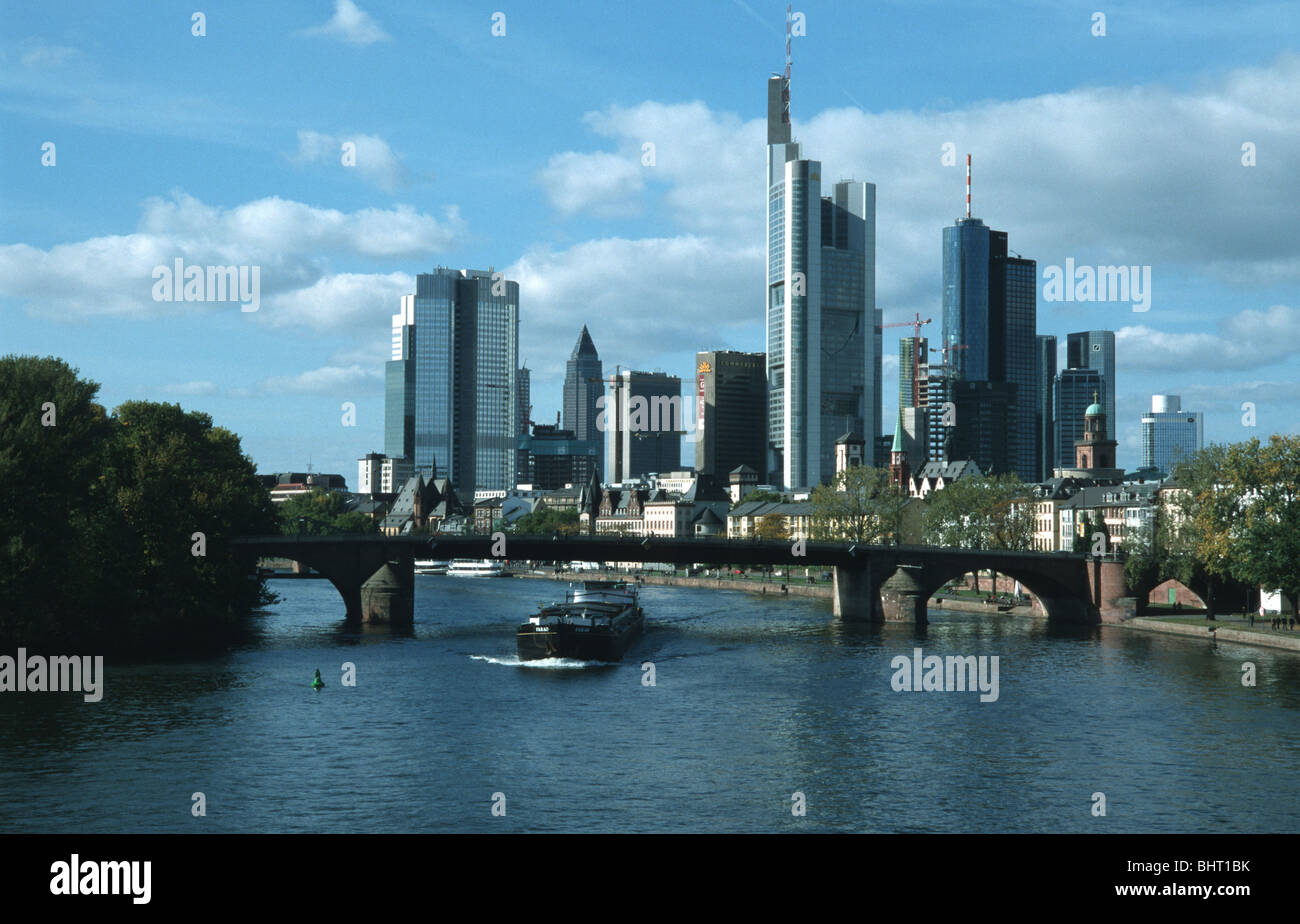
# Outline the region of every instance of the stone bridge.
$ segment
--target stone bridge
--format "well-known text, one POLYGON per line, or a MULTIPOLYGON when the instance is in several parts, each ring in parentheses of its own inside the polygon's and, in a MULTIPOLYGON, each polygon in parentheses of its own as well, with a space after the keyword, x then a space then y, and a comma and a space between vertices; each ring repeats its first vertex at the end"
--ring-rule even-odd
POLYGON ((1090 557, 1084 554, 818 542, 708 538, 509 535, 495 541, 488 535, 420 535, 412 536, 275 536, 238 538, 232 545, 254 567, 258 557, 283 557, 306 564, 328 578, 343 596, 348 621, 409 626, 413 618, 413 560, 455 558, 552 561, 659 562, 683 565, 696 564, 832 568, 834 575, 834 613, 843 620, 926 623, 926 601, 948 581, 977 570, 994 570, 1021 582, 1050 620, 1074 623, 1118 622, 1133 616, 1133 601, 1124 597, 1124 567, 1121 559, 1090 557))

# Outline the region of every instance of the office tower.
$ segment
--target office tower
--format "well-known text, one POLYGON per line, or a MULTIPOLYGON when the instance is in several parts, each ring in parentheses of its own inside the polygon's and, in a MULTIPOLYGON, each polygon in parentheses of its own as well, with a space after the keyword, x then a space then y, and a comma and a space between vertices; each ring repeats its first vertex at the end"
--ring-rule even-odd
MULTIPOLYGON (((597 427, 597 404, 604 391, 602 364, 587 328, 585 324, 566 365, 566 373, 563 391, 562 421, 564 429, 573 432, 577 439, 599 441, 603 438, 597 427)), ((603 457, 597 463, 598 474, 603 472, 603 457)))
MULTIPOLYGON (((516 411, 515 434, 519 441, 529 438, 531 418, 531 389, 530 370, 523 366, 516 371, 516 411)), ((515 483, 529 483, 529 451, 521 443, 517 443, 515 483)))
MULTIPOLYGON (((1004 383, 1015 387, 1005 392, 1010 401, 1009 414, 1014 420, 1014 433, 1002 434, 1009 441, 1007 457, 1011 471, 1027 482, 1038 478, 1039 465, 1035 448, 1035 419, 1038 403, 1038 381, 1035 373, 1036 307, 1036 262, 1010 253, 1007 232, 993 230, 969 213, 969 163, 968 159, 967 216, 943 229, 942 258, 943 340, 949 374, 961 381, 1004 383)), ((991 445, 992 436, 970 434, 962 440, 967 445, 991 445)), ((957 428, 977 425, 978 420, 958 419, 957 428)))
POLYGON ((955 409, 956 426, 950 429, 946 458, 951 461, 974 460, 985 475, 1009 474, 1015 471, 1015 449, 1017 442, 1019 422, 1015 404, 1018 387, 1014 383, 981 381, 952 380, 950 399, 955 409))
POLYGON ((369 453, 358 460, 358 481, 357 493, 366 495, 378 493, 380 488, 382 466, 385 456, 379 453, 369 453))
POLYGON ((399 312, 392 316, 392 346, 391 359, 385 365, 385 418, 384 455, 394 458, 414 460, 415 407, 414 308, 414 296, 401 296, 399 312))
POLYGON ((713 476, 719 484, 725 484, 730 473, 738 466, 747 465, 757 472, 765 467, 767 450, 766 429, 766 359, 765 354, 719 350, 700 352, 696 354, 696 409, 694 462, 696 473, 713 476))
POLYGON ((622 483, 644 478, 647 474, 674 471, 680 467, 681 439, 684 425, 680 378, 659 372, 620 371, 607 379, 607 389, 598 412, 598 423, 604 431, 606 452, 605 473, 610 483, 622 483))
POLYGON ((878 438, 881 433, 881 313, 875 306, 875 185, 844 180, 833 184, 827 197, 822 196, 821 162, 800 157, 800 145, 792 140, 789 112, 789 64, 784 74, 768 80, 767 213, 767 292, 766 317, 768 478, 788 488, 812 487, 830 478, 834 472, 835 440, 844 433, 857 430, 865 438, 868 464, 879 465, 878 438))
POLYGON ((1154 468, 1169 474, 1178 462, 1187 460, 1203 448, 1203 413, 1181 410, 1181 400, 1179 395, 1152 395, 1151 410, 1143 414, 1141 421, 1142 433, 1142 468, 1154 468))
POLYGON ((918 370, 917 383, 923 388, 928 366, 928 338, 905 337, 900 339, 899 346, 899 409, 906 409, 911 407, 922 406, 920 393, 921 388, 914 389, 914 370, 918 370))
POLYGON ((577 439, 572 431, 549 425, 536 424, 533 428, 533 434, 524 441, 528 458, 527 482, 536 490, 557 490, 569 485, 581 486, 589 483, 596 470, 601 451, 599 441, 577 439))
POLYGON ((953 378, 945 374, 930 374, 924 394, 925 402, 923 419, 917 422, 925 430, 924 456, 918 456, 928 461, 948 461, 956 458, 949 455, 948 451, 953 429, 956 421, 956 407, 952 402, 953 378))
POLYGON ((1037 404, 1034 424, 1036 457, 1038 461, 1037 479, 1041 481, 1051 478, 1056 465, 1053 406, 1054 382, 1057 371, 1057 337, 1050 335, 1038 335, 1036 339, 1035 376, 1037 383, 1037 404))
POLYGON ((1013 434, 1009 434, 1009 470, 1028 483, 1037 480, 1039 471, 1034 427, 1040 399, 1036 371, 1036 311, 1037 289, 1036 261, 1009 254, 1006 232, 990 231, 989 358, 990 381, 1006 383, 1015 387, 1011 400, 1010 412, 1015 421, 1013 434))
POLYGON ((1087 408, 1096 401, 1100 404, 1100 395, 1103 389, 1103 377, 1096 368, 1066 368, 1059 373, 1055 380, 1053 414, 1054 419, 1056 467, 1054 471, 1069 468, 1075 457, 1075 443, 1083 439, 1084 433, 1084 419, 1087 408))
POLYGON ((1113 331, 1095 330, 1067 334, 1067 368, 1089 368, 1097 370, 1102 377, 1103 386, 1101 392, 1100 402, 1105 411, 1109 438, 1116 438, 1115 335, 1113 331))
MULTIPOLYGON (((518 447, 518 284, 490 271, 438 269, 433 273, 417 275, 416 293, 402 298, 402 310, 394 319, 394 358, 413 365, 414 469, 429 479, 448 478, 460 496, 472 497, 476 490, 507 490, 514 487, 518 447)), ((389 402, 398 399, 397 375, 390 378, 389 402)), ((394 422, 397 416, 390 407, 386 417, 394 422)))

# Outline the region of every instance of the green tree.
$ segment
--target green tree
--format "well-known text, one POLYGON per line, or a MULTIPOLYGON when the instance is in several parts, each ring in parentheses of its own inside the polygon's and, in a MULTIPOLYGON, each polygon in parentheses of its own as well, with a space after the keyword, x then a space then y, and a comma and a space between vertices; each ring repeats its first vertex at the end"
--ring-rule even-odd
POLYGON ((286 534, 321 535, 360 534, 376 534, 380 524, 371 516, 363 512, 346 510, 348 499, 342 493, 317 487, 310 492, 292 497, 280 504, 278 512, 280 531, 286 534))
POLYGON ((837 473, 831 483, 817 486, 811 493, 811 538, 822 540, 845 540, 878 544, 893 542, 897 537, 902 504, 906 501, 906 494, 900 489, 889 485, 889 470, 870 466, 851 466, 837 473))
POLYGON ((249 609, 270 599, 261 583, 249 581, 245 564, 232 555, 230 541, 238 535, 275 533, 276 512, 236 434, 214 425, 209 414, 185 411, 177 405, 131 400, 115 409, 105 477, 111 518, 120 538, 119 557, 132 563, 115 584, 122 590, 111 609, 126 622, 118 627, 135 646, 160 651, 211 650, 230 638, 249 609))
POLYGON ((80 636, 104 570, 95 566, 99 552, 112 553, 112 538, 102 527, 104 446, 111 428, 104 408, 96 402, 99 383, 78 378, 78 371, 57 358, 8 355, 0 358, 0 638, 21 641, 43 637, 53 641, 80 636))
POLYGON ((576 535, 580 530, 580 514, 575 510, 563 510, 550 507, 540 507, 516 519, 510 531, 518 534, 541 535, 550 535, 558 532, 561 535, 576 535))
POLYGON ((760 517, 755 525, 755 534, 758 538, 768 540, 786 540, 790 538, 783 516, 778 514, 769 514, 760 517))
POLYGON ((1033 499, 1029 488, 1013 474, 961 478, 927 495, 923 524, 923 533, 928 544, 953 547, 1022 550, 1032 548, 1034 528, 1033 499))
POLYGON ((1237 488, 1244 499, 1242 521, 1234 534, 1234 547, 1231 556, 1234 576, 1257 587, 1278 588, 1291 600, 1293 615, 1300 600, 1300 436, 1273 435, 1265 446, 1251 456, 1252 468, 1242 468, 1254 481, 1237 488))
POLYGON ((745 495, 741 501, 742 505, 752 502, 770 502, 779 503, 784 501, 783 496, 778 492, 767 490, 754 490, 745 495))

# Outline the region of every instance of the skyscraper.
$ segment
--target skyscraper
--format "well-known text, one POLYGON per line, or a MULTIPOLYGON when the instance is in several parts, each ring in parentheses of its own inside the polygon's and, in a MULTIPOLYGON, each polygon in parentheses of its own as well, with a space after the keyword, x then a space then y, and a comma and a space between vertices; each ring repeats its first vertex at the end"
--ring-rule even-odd
POLYGON ((1179 395, 1152 395, 1151 410, 1143 414, 1141 421, 1142 433, 1142 467, 1157 469, 1168 474, 1178 462, 1187 460, 1203 448, 1203 413, 1181 410, 1181 400, 1179 395))
POLYGON ((1100 403, 1100 394, 1103 388, 1103 378, 1098 370, 1091 368, 1068 368, 1061 371, 1055 381, 1053 414, 1054 418, 1056 470, 1069 468, 1075 458, 1075 444, 1084 438, 1084 421, 1086 409, 1096 401, 1100 403))
POLYGON ((766 431, 766 359, 765 354, 718 350, 696 353, 696 396, 695 469, 697 474, 713 476, 719 484, 726 484, 731 471, 742 465, 748 465, 756 472, 764 468, 767 450, 766 431))
MULTIPOLYGON (((524 366, 516 371, 516 414, 515 435, 520 440, 526 440, 530 435, 531 411, 531 371, 524 366)), ((522 443, 517 443, 516 460, 515 483, 528 483, 531 479, 529 474, 530 464, 529 451, 522 447, 522 443)))
POLYGON ((899 409, 905 409, 921 405, 920 392, 925 386, 924 379, 928 369, 928 338, 906 337, 899 339, 899 409), (914 390, 913 375, 918 368, 922 387, 914 390))
POLYGON ((881 313, 875 306, 875 185, 840 180, 822 197, 821 162, 800 158, 800 145, 792 140, 789 112, 789 64, 784 75, 768 80, 767 213, 767 389, 768 477, 787 487, 812 487, 834 475, 835 441, 844 432, 856 431, 864 435, 870 464, 878 464, 876 443, 881 431, 881 313))
MULTIPOLYGON (((948 351, 948 374, 961 381, 1003 383, 1013 387, 997 393, 1008 399, 1008 419, 1015 421, 1012 430, 1001 434, 961 436, 955 444, 985 446, 1000 438, 1008 442, 1007 465, 1024 481, 1037 479, 1039 468, 1035 446, 1035 417, 1038 404, 1038 382, 1035 372, 1036 305, 1036 262, 1009 253, 1007 232, 989 229, 980 219, 972 217, 968 215, 943 230, 943 342, 948 351)), ((988 424, 994 418, 984 414, 974 420, 957 416, 956 429, 988 424)))
POLYGON ((1115 335, 1112 330, 1094 330, 1067 334, 1067 368, 1089 368, 1097 370, 1103 379, 1100 402, 1106 414, 1107 438, 1116 439, 1116 429, 1115 335))
POLYGON ((1052 335, 1038 335, 1036 339, 1035 376, 1037 383, 1037 406, 1035 414, 1035 446, 1039 469, 1037 477, 1041 481, 1051 478, 1056 464, 1053 399, 1055 378, 1057 371, 1057 338, 1052 335))
POLYGON ((385 423, 384 452, 387 457, 414 462, 415 406, 415 355, 414 296, 401 296, 399 312, 392 316, 392 346, 391 359, 385 364, 385 423))
MULTIPOLYGON (((564 429, 572 432, 576 439, 598 441, 604 440, 597 428, 597 402, 603 393, 602 364, 587 328, 585 324, 567 363, 563 394, 562 420, 564 429)), ((598 463, 598 472, 603 473, 603 458, 598 463)))
POLYGON ((620 371, 607 380, 608 390, 599 407, 598 420, 605 437, 606 456, 605 471, 609 482, 635 481, 652 472, 659 473, 677 470, 680 465, 681 435, 685 428, 680 378, 659 372, 620 371))
POLYGON ((395 437, 398 417, 393 403, 401 399, 404 417, 408 405, 404 390, 409 388, 414 431, 410 449, 416 470, 428 478, 449 478, 459 495, 469 497, 479 489, 503 490, 513 488, 517 466, 519 409, 518 358, 518 284, 490 271, 438 269, 434 273, 417 275, 416 293, 402 298, 402 309, 393 319, 394 359, 388 365, 388 407, 386 411, 386 452, 395 455, 388 441, 395 437))

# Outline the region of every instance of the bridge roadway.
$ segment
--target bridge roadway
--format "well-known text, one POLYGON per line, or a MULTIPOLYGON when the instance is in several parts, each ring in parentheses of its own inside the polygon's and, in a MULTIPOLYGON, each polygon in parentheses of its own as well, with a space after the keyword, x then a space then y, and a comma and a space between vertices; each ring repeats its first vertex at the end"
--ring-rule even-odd
POLYGON ((512 535, 487 535, 333 536, 277 536, 243 537, 232 540, 235 551, 255 567, 258 557, 281 557, 300 562, 329 578, 344 599, 347 620, 408 627, 413 619, 414 559, 482 559, 559 561, 646 562, 830 567, 834 573, 834 612, 841 620, 926 622, 926 601, 948 581, 977 569, 992 570, 1016 579, 1033 595, 1049 620, 1079 623, 1122 620, 1132 615, 1132 602, 1124 598, 1123 561, 1090 557, 1083 554, 912 546, 883 546, 858 543, 701 538, 512 535))

